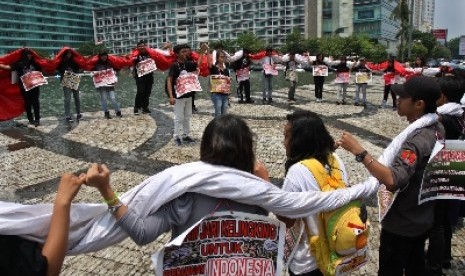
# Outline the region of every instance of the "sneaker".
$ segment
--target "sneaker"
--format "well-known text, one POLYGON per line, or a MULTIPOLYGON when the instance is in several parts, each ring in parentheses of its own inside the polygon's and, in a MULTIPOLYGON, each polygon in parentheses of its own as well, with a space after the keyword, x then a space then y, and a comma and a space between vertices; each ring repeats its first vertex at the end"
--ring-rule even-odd
POLYGON ((320 98, 316 98, 315 102, 316 101, 318 103, 322 102, 322 99, 320 98))
POLYGON ((385 108, 386 106, 386 102, 384 99, 379 106, 379 108, 385 108))
POLYGON ((393 111, 396 111, 397 109, 396 105, 395 107, 394 105, 392 108, 393 111))
POLYGON ((116 114, 117 117, 122 118, 122 114, 121 111, 117 111, 116 114))
POLYGON ((142 111, 143 114, 150 114, 151 112, 149 108, 143 108, 142 111))
POLYGON ((66 122, 71 123, 73 123, 73 119, 70 117, 66 117, 65 121, 66 119, 66 122))
POLYGON ((347 102, 343 100, 342 103, 342 105, 345 105, 346 103, 347 102))
POLYGON ((295 99, 288 99, 288 103, 291 104, 295 104, 296 103, 295 99))
POLYGON ((354 106, 359 106, 359 104, 360 103, 356 102, 355 101, 354 106))
POLYGON ((268 98, 268 103, 272 103, 273 101, 273 99, 272 98, 268 98))
POLYGON ((240 104, 242 104, 246 102, 242 99, 239 99, 238 102, 240 104))
POLYGON ((191 143, 195 142, 195 140, 188 136, 182 138, 182 142, 191 143))
POLYGON ((105 112, 104 113, 104 117, 107 119, 112 119, 111 115, 110 117, 110 113, 111 112, 107 111, 105 112))
POLYGON ((32 121, 29 121, 29 125, 32 126, 34 125, 34 121, 30 120, 32 121))
POLYGON ((198 112, 198 108, 197 110, 196 106, 193 106, 192 108, 192 112, 198 112))
POLYGON ((79 122, 82 117, 82 114, 77 114, 76 118, 77 122, 78 120, 79 122))
POLYGON ((340 105, 342 103, 340 101, 336 101, 336 105, 340 105))
POLYGON ((177 138, 174 138, 174 142, 177 146, 181 146, 182 144, 182 142, 180 138, 179 137, 175 137, 177 138))
POLYGON ((35 128, 36 127, 40 126, 40 121, 38 120, 37 119, 34 123, 35 128))
POLYGON ((134 108, 134 115, 139 115, 139 109, 138 108, 134 108))
POLYGON ((248 99, 246 99, 245 103, 254 103, 254 100, 250 98, 248 99))

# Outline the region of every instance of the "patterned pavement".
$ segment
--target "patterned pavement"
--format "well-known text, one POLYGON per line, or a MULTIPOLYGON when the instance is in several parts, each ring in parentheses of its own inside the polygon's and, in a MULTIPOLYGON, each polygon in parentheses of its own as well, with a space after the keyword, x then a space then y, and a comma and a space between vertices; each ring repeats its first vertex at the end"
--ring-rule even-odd
MULTIPOLYGON (((177 147, 172 140, 172 107, 165 104, 151 105, 152 114, 133 116, 131 107, 123 109, 124 118, 108 120, 103 119, 100 112, 85 112, 82 122, 69 125, 60 118, 51 116, 42 119, 42 125, 36 128, 28 127, 25 119, 0 123, 0 199, 30 204, 53 202, 60 176, 64 171, 82 172, 93 162, 106 163, 112 172, 111 181, 119 192, 123 192, 138 184, 145 178, 173 165, 198 160, 201 134, 212 117, 213 109, 211 101, 204 99, 197 99, 196 104, 199 111, 192 117, 192 136, 198 140, 193 145, 177 147)), ((264 106, 260 103, 261 91, 252 92, 257 103, 238 105, 232 98, 230 112, 244 118, 257 136, 257 156, 267 167, 274 184, 281 185, 284 177, 285 150, 282 144, 283 139, 282 130, 286 114, 298 109, 312 110, 323 117, 332 135, 337 138, 345 130, 352 132, 361 140, 364 147, 374 155, 379 155, 392 138, 408 124, 389 108, 381 109, 377 107, 382 95, 381 78, 375 78, 374 84, 368 87, 369 106, 335 105, 335 88, 333 84, 324 85, 324 103, 314 103, 313 86, 307 85, 298 87, 296 95, 297 102, 294 106, 287 103, 285 89, 274 91, 273 104, 264 106)), ((61 275, 152 275, 150 255, 171 238, 168 232, 151 244, 140 247, 128 239, 117 245, 94 253, 67 257, 61 275)), ((379 243, 379 227, 376 208, 369 208, 372 225, 370 241, 372 252, 370 263, 352 275, 376 275, 379 243)), ((463 227, 454 234, 452 252, 454 258, 451 269, 443 271, 448 275, 465 275, 465 252, 463 248, 465 231, 463 227)), ((355 161, 352 155, 342 150, 337 150, 349 171, 351 183, 356 183, 368 177, 366 169, 355 161)), ((99 195, 95 190, 83 186, 75 201, 91 203, 101 202, 99 195)), ((353 97, 354 85, 349 87, 349 96, 353 97)))

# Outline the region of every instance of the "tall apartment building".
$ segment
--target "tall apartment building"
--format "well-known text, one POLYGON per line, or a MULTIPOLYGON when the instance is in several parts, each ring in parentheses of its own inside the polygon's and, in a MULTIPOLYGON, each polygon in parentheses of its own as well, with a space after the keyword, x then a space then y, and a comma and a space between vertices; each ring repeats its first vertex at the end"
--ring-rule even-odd
POLYGON ((308 21, 308 37, 318 37, 336 35, 343 37, 351 35, 353 32, 353 8, 354 0, 309 0, 308 3, 307 15, 308 21))
POLYGON ((64 46, 78 47, 82 42, 93 40, 93 18, 92 9, 109 5, 126 3, 129 1, 118 0, 13 0, 11 1, 1 1, 0 18, 0 54, 4 54, 8 52, 24 46, 45 51, 51 54, 64 46))
POLYGON ((414 28, 422 32, 431 32, 434 25, 434 16, 435 0, 412 0, 414 5, 413 8, 413 24, 414 28))
POLYGON ((366 34, 373 38, 378 39, 378 41, 387 47, 389 53, 394 54, 396 50, 398 39, 396 39, 396 35, 399 30, 400 22, 391 19, 391 15, 398 2, 390 0, 354 0, 354 18, 353 22, 354 26, 354 33, 359 34, 366 34))
POLYGON ((103 8, 94 10, 95 30, 95 39, 104 41, 105 46, 120 54, 129 52, 139 40, 146 40, 150 46, 155 47, 159 46, 165 41, 170 41, 176 44, 187 43, 195 47, 202 41, 235 39, 244 32, 248 31, 253 33, 271 45, 276 46, 282 45, 287 34, 295 27, 303 33, 305 32, 305 9, 308 1, 302 0, 282 0, 278 1, 260 0, 256 1, 248 0, 231 0, 227 1, 217 0, 203 0, 181 1, 155 0, 155 1, 103 8))

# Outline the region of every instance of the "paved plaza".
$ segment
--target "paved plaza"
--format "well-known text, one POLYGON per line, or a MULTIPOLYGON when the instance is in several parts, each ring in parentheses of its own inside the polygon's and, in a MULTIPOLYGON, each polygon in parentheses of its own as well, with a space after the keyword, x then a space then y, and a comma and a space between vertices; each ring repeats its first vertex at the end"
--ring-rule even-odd
MULTIPOLYGON (((139 184, 143 179, 173 165, 198 160, 201 135, 205 127, 212 118, 213 108, 211 101, 199 98, 195 103, 199 111, 192 116, 192 135, 198 142, 177 147, 172 140, 173 118, 172 107, 167 104, 151 106, 152 114, 132 115, 132 107, 123 109, 123 119, 104 120, 101 112, 84 112, 83 120, 79 123, 68 124, 60 117, 44 117, 39 128, 28 127, 26 118, 0 123, 0 199, 28 204, 47 203, 53 202, 60 176, 67 171, 78 173, 85 171, 92 162, 106 163, 112 172, 111 183, 121 193, 139 184)), ((344 130, 356 135, 371 154, 378 156, 386 145, 408 124, 389 108, 377 108, 382 96, 381 78, 377 77, 368 89, 368 107, 351 105, 355 87, 351 85, 349 89, 350 100, 347 105, 336 105, 336 87, 331 84, 324 84, 324 103, 314 103, 313 85, 299 86, 296 93, 296 105, 288 105, 286 98, 287 89, 274 90, 273 104, 261 105, 261 92, 253 90, 254 104, 237 104, 232 97, 230 113, 243 117, 256 135, 257 143, 257 156, 266 166, 275 185, 282 185, 284 174, 285 150, 282 142, 285 115, 299 109, 315 111, 322 116, 331 134, 337 139, 344 130)), ((94 253, 67 257, 61 275, 153 275, 150 255, 170 239, 170 234, 165 234, 149 245, 140 247, 128 239, 117 245, 94 253)), ((353 275, 376 275, 377 271, 379 239, 379 226, 376 208, 369 208, 372 223, 370 243, 372 255, 369 263, 353 275)), ((465 275, 465 251, 464 247, 465 229, 461 228, 454 234, 452 251, 453 257, 452 268, 444 271, 447 275, 465 275)), ((367 170, 354 160, 354 156, 338 148, 338 153, 346 164, 350 178, 350 184, 356 184, 368 176, 367 170)), ((83 186, 75 202, 102 203, 101 195, 93 189, 83 186)))

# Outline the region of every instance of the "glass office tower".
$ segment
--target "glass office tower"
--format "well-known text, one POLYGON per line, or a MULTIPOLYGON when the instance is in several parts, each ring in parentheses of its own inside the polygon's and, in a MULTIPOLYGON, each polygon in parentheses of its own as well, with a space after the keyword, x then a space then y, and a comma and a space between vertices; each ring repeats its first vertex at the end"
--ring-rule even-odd
POLYGON ((44 51, 50 54, 54 54, 64 46, 76 47, 86 41, 93 41, 93 17, 92 10, 96 8, 118 4, 129 3, 134 1, 112 0, 7 0, 5 1, 0 1, 1 6, 0 11, 0 53, 1 55, 24 46, 44 51))

